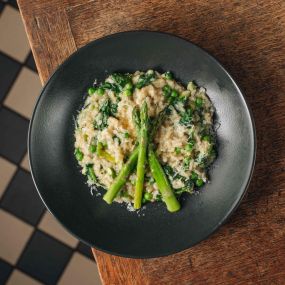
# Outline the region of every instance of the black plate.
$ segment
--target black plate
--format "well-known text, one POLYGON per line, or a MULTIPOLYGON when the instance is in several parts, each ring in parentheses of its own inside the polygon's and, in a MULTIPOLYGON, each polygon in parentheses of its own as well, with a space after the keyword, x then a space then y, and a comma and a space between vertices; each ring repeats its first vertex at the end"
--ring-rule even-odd
POLYGON ((157 32, 135 31, 111 35, 92 42, 72 55, 57 69, 44 88, 38 101, 31 121, 29 133, 29 151, 32 174, 39 193, 46 206, 65 227, 78 238, 89 245, 112 254, 137 258, 156 257, 171 254, 188 248, 208 237, 212 233, 226 220, 239 204, 248 186, 253 169, 255 157, 255 132, 252 117, 241 91, 228 73, 213 57, 192 43, 172 35, 157 32), (220 127, 217 132, 219 145, 217 158, 210 172, 212 182, 204 187, 199 195, 185 196, 182 200, 182 210, 171 215, 162 203, 149 204, 139 213, 127 211, 125 206, 114 203, 110 206, 105 203, 101 197, 91 196, 89 188, 85 185, 85 178, 81 174, 73 155, 74 149, 74 119, 83 102, 83 95, 96 78, 102 80, 110 73, 117 71, 131 71, 153 69, 164 71, 170 70, 174 72, 176 78, 184 84, 193 79, 200 85, 206 88, 208 94, 215 106, 220 127))

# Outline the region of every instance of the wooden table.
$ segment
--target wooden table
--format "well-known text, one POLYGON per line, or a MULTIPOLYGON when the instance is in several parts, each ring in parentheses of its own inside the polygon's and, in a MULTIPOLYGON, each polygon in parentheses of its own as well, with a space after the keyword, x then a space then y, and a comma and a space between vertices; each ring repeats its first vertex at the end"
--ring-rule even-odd
POLYGON ((254 175, 246 198, 227 224, 207 240, 190 249, 168 257, 154 259, 136 260, 112 256, 93 249, 101 275, 104 284, 204 284, 285 284, 285 58, 285 0, 227 0, 221 1, 185 0, 144 0, 109 1, 99 0, 18 0, 26 29, 42 83, 46 82, 52 72, 67 57, 79 48, 92 40, 108 34, 126 30, 145 29, 170 32, 190 40, 209 51, 223 63, 242 87, 253 111, 257 130, 257 160, 254 175))

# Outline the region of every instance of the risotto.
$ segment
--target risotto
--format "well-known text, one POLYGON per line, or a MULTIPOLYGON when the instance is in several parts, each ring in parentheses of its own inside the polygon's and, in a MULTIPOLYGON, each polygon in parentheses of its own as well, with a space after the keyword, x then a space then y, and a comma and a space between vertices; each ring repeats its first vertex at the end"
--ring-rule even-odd
POLYGON ((89 185, 101 186, 107 190, 104 199, 107 203, 116 202, 124 202, 134 205, 134 209, 138 209, 144 204, 149 202, 162 201, 166 203, 168 210, 173 211, 180 210, 179 198, 183 192, 192 193, 208 181, 207 170, 216 157, 215 146, 215 135, 213 125, 214 108, 204 88, 198 86, 192 81, 185 87, 174 79, 172 73, 168 72, 161 74, 151 69, 146 72, 137 71, 132 74, 115 73, 107 77, 105 81, 88 89, 88 95, 83 108, 79 113, 76 120, 75 137, 75 156, 89 185))

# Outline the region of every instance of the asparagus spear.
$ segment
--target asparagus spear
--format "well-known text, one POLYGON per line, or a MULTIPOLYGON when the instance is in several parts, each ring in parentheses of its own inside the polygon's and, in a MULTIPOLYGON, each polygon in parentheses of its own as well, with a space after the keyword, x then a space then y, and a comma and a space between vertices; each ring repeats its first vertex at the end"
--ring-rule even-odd
POLYGON ((148 155, 148 159, 151 171, 152 174, 155 180, 159 190, 166 205, 168 210, 172 212, 178 211, 180 208, 180 204, 176 198, 176 197, 164 172, 158 160, 154 151, 153 150, 152 146, 149 146, 148 155))
MULTIPOLYGON (((170 212, 174 212, 180 210, 180 205, 165 174, 153 149, 153 145, 154 144, 150 143, 148 151, 148 159, 151 171, 154 178, 161 194, 164 202, 166 203, 167 208, 170 212)), ((159 127, 163 121, 168 110, 168 106, 162 110, 155 119, 152 129, 150 133, 150 142, 151 142, 157 131, 159 127)))
POLYGON ((126 182, 128 177, 135 166, 138 158, 139 149, 137 146, 134 151, 132 153, 128 160, 122 168, 115 180, 103 197, 104 200, 110 205, 122 187, 126 182))
MULTIPOLYGON (((134 168, 137 162, 139 150, 139 147, 136 147, 132 153, 128 160, 122 168, 118 175, 114 181, 113 183, 105 194, 103 198, 108 204, 111 204, 118 192, 119 192, 126 182, 128 177, 134 168)), ((140 123, 139 110, 136 108, 134 108, 133 113, 133 122, 134 122, 139 138, 140 123)))
MULTIPOLYGON (((168 106, 162 110, 154 119, 150 127, 151 127, 150 131, 149 132, 149 143, 151 143, 157 131, 165 117, 166 114, 168 110, 168 106)), ((136 129, 137 135, 138 139, 140 135, 140 123, 141 125, 140 118, 140 113, 138 108, 136 106, 133 110, 132 115, 132 119, 136 129)))
MULTIPOLYGON (((172 189, 162 168, 153 150, 152 141, 159 127, 163 121, 168 110, 168 107, 167 107, 161 111, 154 120, 151 129, 149 133, 149 157, 153 158, 149 160, 149 164, 153 166, 154 171, 155 175, 153 174, 156 181, 159 189, 162 195, 169 211, 173 212, 180 209, 180 205, 175 196, 172 189), (167 198, 167 195, 163 195, 162 193, 166 193, 166 192, 170 193, 170 198, 167 198)), ((133 120, 136 127, 137 133, 140 133, 140 120, 138 114, 138 110, 134 108, 133 115, 133 120)))
MULTIPOLYGON (((130 174, 135 166, 138 158, 139 148, 140 147, 136 147, 130 157, 126 163, 123 167, 103 198, 107 203, 111 204, 113 200, 116 196, 117 194, 126 182, 127 179, 130 174)), ((152 125, 152 129, 150 132, 149 137, 149 141, 151 142, 159 126, 163 120, 165 116, 167 109, 166 107, 163 111, 161 111, 155 119, 152 125)), ((137 130, 138 138, 140 137, 140 123, 141 125, 139 111, 136 107, 133 112, 133 121, 137 130)), ((165 176, 163 171, 160 165, 159 165, 161 169, 162 174, 160 174, 165 176)), ((159 164, 158 159, 157 162, 159 164)))
POLYGON ((151 143, 160 126, 163 121, 168 110, 168 106, 166 107, 158 114, 154 120, 152 125, 151 128, 149 136, 149 142, 151 143))
POLYGON ((144 180, 145 170, 146 157, 148 144, 148 111, 147 104, 148 103, 144 102, 141 108, 140 113, 140 123, 139 144, 139 151, 138 155, 137 172, 137 178, 135 187, 134 204, 134 208, 137 209, 141 208, 142 198, 144 180))

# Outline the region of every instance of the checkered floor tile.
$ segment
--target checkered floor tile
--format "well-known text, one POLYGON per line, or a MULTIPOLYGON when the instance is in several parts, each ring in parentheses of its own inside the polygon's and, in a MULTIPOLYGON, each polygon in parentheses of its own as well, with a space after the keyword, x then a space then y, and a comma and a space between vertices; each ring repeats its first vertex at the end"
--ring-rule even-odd
POLYGON ((27 152, 27 134, 29 122, 35 102, 41 90, 41 86, 35 65, 18 9, 16 1, 0 0, 0 131, 1 135, 0 144, 0 223, 1 227, 0 236, 0 285, 37 285, 42 284, 79 285, 101 284, 96 264, 89 247, 80 242, 66 231, 45 208, 38 195, 31 177, 27 152))

